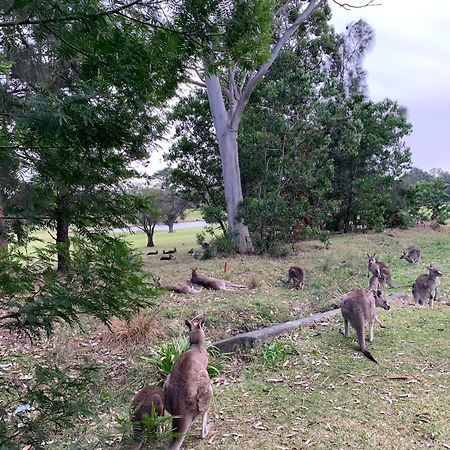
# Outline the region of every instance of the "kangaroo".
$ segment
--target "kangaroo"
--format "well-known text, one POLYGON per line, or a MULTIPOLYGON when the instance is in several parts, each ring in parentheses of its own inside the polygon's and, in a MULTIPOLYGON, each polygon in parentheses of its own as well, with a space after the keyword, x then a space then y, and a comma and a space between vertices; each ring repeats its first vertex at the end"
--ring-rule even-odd
POLYGON ((148 255, 157 255, 158 254, 158 250, 154 251, 151 251, 146 254, 148 255))
POLYGON ((387 266, 383 263, 375 259, 375 252, 371 257, 367 252, 368 262, 368 278, 370 275, 370 273, 377 276, 379 279, 381 287, 383 290, 385 282, 390 288, 398 288, 402 286, 393 285, 391 275, 389 270, 387 266))
POLYGON ((174 259, 173 254, 169 254, 168 256, 162 256, 161 255, 160 260, 172 260, 174 259))
POLYGON ((196 294, 201 292, 201 290, 198 290, 194 289, 187 284, 182 282, 174 283, 176 284, 171 284, 166 286, 162 286, 160 282, 160 278, 159 278, 155 280, 155 285, 174 292, 186 294, 196 294))
POLYGON ((206 288, 216 290, 223 290, 246 289, 247 286, 235 284, 230 282, 226 280, 214 278, 199 274, 196 269, 191 269, 192 271, 190 282, 194 284, 197 284, 206 288))
POLYGON ((381 307, 386 310, 391 309, 382 295, 381 291, 367 293, 361 289, 354 289, 342 297, 341 302, 341 310, 344 320, 344 336, 349 337, 349 322, 355 330, 359 346, 362 353, 370 360, 377 363, 375 359, 367 349, 365 342, 364 331, 364 327, 365 323, 369 322, 369 342, 372 342, 374 337, 373 330, 376 315, 375 310, 376 306, 381 307))
MULTIPOLYGON (((376 275, 372 275, 372 276, 369 280, 369 288, 368 293, 378 292, 380 289, 380 280, 376 275)), ((375 316, 375 320, 379 325, 381 328, 385 328, 385 327, 381 321, 379 320, 377 316, 375 316)))
POLYGON ((428 298, 430 308, 432 308, 437 296, 437 292, 440 285, 440 277, 442 277, 442 273, 436 268, 432 264, 426 267, 429 271, 428 275, 423 274, 418 277, 412 286, 412 293, 414 297, 416 305, 417 304, 423 305, 424 301, 428 298))
POLYGON ((288 272, 288 283, 293 282, 293 285, 295 289, 303 289, 305 282, 305 276, 304 271, 301 267, 297 266, 291 266, 288 272))
POLYGON ((421 253, 419 249, 413 248, 411 248, 406 251, 404 251, 402 255, 401 254, 400 259, 403 259, 408 262, 412 264, 416 264, 420 262, 421 253))
POLYGON ((184 321, 190 332, 190 348, 181 354, 173 366, 164 384, 165 408, 171 415, 176 416, 172 420, 172 430, 179 434, 170 444, 169 450, 179 450, 192 423, 197 416, 202 415, 202 439, 207 436, 209 429, 207 422, 207 416, 212 396, 212 388, 207 370, 208 356, 205 346, 204 324, 203 319, 199 320, 184 321))
POLYGON ((150 416, 153 406, 155 413, 159 416, 164 416, 164 392, 162 387, 158 386, 153 386, 145 385, 135 396, 131 405, 131 418, 133 425, 133 433, 135 440, 139 439, 139 441, 132 446, 130 450, 139 450, 143 445, 144 441, 142 420, 144 415, 150 416))
POLYGON ((176 250, 175 246, 173 250, 163 250, 163 254, 173 254, 177 252, 177 248, 176 250))

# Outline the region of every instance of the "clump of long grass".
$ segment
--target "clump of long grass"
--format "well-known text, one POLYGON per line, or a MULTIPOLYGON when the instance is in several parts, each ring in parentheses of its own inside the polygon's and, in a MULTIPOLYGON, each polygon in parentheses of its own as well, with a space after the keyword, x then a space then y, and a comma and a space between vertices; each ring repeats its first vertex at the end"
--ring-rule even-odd
POLYGON ((133 317, 130 321, 126 321, 116 318, 112 319, 108 330, 103 335, 103 340, 107 343, 117 345, 139 344, 147 341, 152 335, 154 338, 154 332, 155 326, 152 318, 141 312, 133 317))

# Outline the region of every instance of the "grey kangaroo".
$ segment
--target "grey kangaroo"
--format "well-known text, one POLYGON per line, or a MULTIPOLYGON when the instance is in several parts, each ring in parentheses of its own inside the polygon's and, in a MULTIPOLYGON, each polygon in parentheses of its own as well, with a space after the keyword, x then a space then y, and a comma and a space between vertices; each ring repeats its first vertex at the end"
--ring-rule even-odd
POLYGON ((391 275, 389 270, 387 266, 382 262, 375 259, 375 252, 372 256, 367 253, 368 261, 368 278, 371 273, 379 278, 381 288, 383 288, 385 283, 392 288, 398 288, 402 286, 393 285, 391 275))
POLYGON ((204 324, 203 320, 195 320, 186 320, 185 322, 190 331, 190 348, 181 354, 173 366, 170 374, 164 384, 165 406, 168 412, 173 415, 172 426, 173 431, 180 434, 171 441, 170 450, 179 450, 192 423, 197 416, 202 416, 202 438, 205 438, 208 433, 207 415, 212 397, 212 388, 207 370, 208 356, 205 346, 204 324))
POLYGON ((201 290, 197 290, 188 285, 188 284, 181 282, 176 283, 162 286, 160 282, 160 278, 156 279, 155 280, 155 284, 159 287, 161 287, 170 291, 186 294, 196 294, 201 292, 201 290))
POLYGON ((297 266, 291 266, 288 272, 288 283, 292 282, 295 289, 303 289, 305 282, 305 276, 304 271, 301 267, 297 266))
POLYGON ((429 305, 432 309, 437 296, 437 292, 440 285, 440 277, 442 277, 442 273, 436 268, 432 265, 428 265, 427 268, 429 272, 428 275, 424 274, 419 276, 413 284, 412 287, 412 293, 414 297, 416 304, 423 305, 426 300, 429 300, 429 305))
POLYGON ((133 425, 133 434, 135 439, 140 441, 132 446, 130 450, 139 450, 143 445, 144 441, 142 420, 144 415, 151 416, 152 407, 154 408, 155 412, 158 416, 164 416, 164 395, 163 388, 159 386, 153 386, 145 385, 135 396, 131 405, 131 418, 133 425))
POLYGON ((403 259, 408 262, 412 264, 416 264, 420 262, 421 254, 420 250, 415 248, 411 248, 403 252, 402 256, 400 256, 400 259, 403 259))
POLYGON ((197 284, 206 288, 216 290, 226 290, 245 289, 248 287, 243 285, 235 284, 229 281, 206 276, 198 273, 197 270, 192 268, 190 283, 197 284))
POLYGON ((349 323, 355 329, 359 346, 362 353, 370 360, 377 363, 375 359, 367 349, 364 334, 364 327, 365 323, 369 322, 369 342, 372 342, 374 336, 373 331, 376 314, 375 309, 376 306, 381 307, 386 310, 391 309, 382 295, 381 291, 368 293, 361 289, 354 289, 342 297, 341 302, 341 310, 344 320, 344 336, 349 337, 349 323))

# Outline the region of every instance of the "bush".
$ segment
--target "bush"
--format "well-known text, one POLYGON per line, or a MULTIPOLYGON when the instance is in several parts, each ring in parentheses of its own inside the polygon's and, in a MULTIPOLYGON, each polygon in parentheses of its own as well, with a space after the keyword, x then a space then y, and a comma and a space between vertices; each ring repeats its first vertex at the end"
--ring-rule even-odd
MULTIPOLYGON (((180 355, 189 348, 189 338, 182 336, 184 337, 179 337, 167 343, 162 344, 156 351, 154 356, 148 357, 140 357, 144 360, 147 361, 157 369, 159 377, 156 381, 159 384, 163 384, 165 379, 170 373, 175 362, 180 355)), ((206 347, 210 360, 207 368, 209 376, 212 378, 219 375, 222 369, 222 362, 223 356, 211 343, 207 343, 206 347)))
MULTIPOLYGON (((401 228, 402 229, 407 229, 411 228, 415 225, 415 221, 416 222, 414 217, 409 210, 404 209, 400 209, 396 214, 396 222, 395 226, 397 226, 401 228)), ((393 225, 395 224, 391 224, 391 226, 393 225)))

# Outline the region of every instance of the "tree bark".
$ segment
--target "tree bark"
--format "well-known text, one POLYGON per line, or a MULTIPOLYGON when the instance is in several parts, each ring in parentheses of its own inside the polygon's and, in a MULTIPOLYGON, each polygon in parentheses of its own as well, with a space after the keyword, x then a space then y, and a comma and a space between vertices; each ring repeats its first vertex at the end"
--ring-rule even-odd
POLYGON ((68 270, 70 263, 70 255, 69 222, 62 217, 57 218, 56 228, 57 234, 56 238, 57 252, 57 270, 65 272, 68 270))
POLYGON ((0 249, 4 249, 4 250, 8 251, 8 242, 6 230, 6 225, 4 219, 4 213, 3 208, 1 204, 1 197, 0 200, 0 249))
POLYGON ((56 237, 57 259, 57 270, 64 272, 68 270, 70 263, 70 250, 69 227, 70 223, 64 208, 65 194, 61 192, 57 194, 55 215, 56 219, 56 237))
POLYGON ((168 223, 169 233, 173 233, 174 231, 174 223, 172 222, 170 222, 168 223))
POLYGON ((216 76, 206 76, 206 82, 208 98, 221 156, 225 195, 229 228, 232 238, 237 248, 240 253, 253 253, 254 250, 247 226, 242 222, 240 214, 240 207, 243 200, 239 162, 238 154, 237 129, 233 130, 224 103, 219 78, 216 76))
POLYGON ((153 228, 152 230, 146 231, 147 239, 147 247, 153 247, 155 246, 153 238, 154 234, 153 228))

